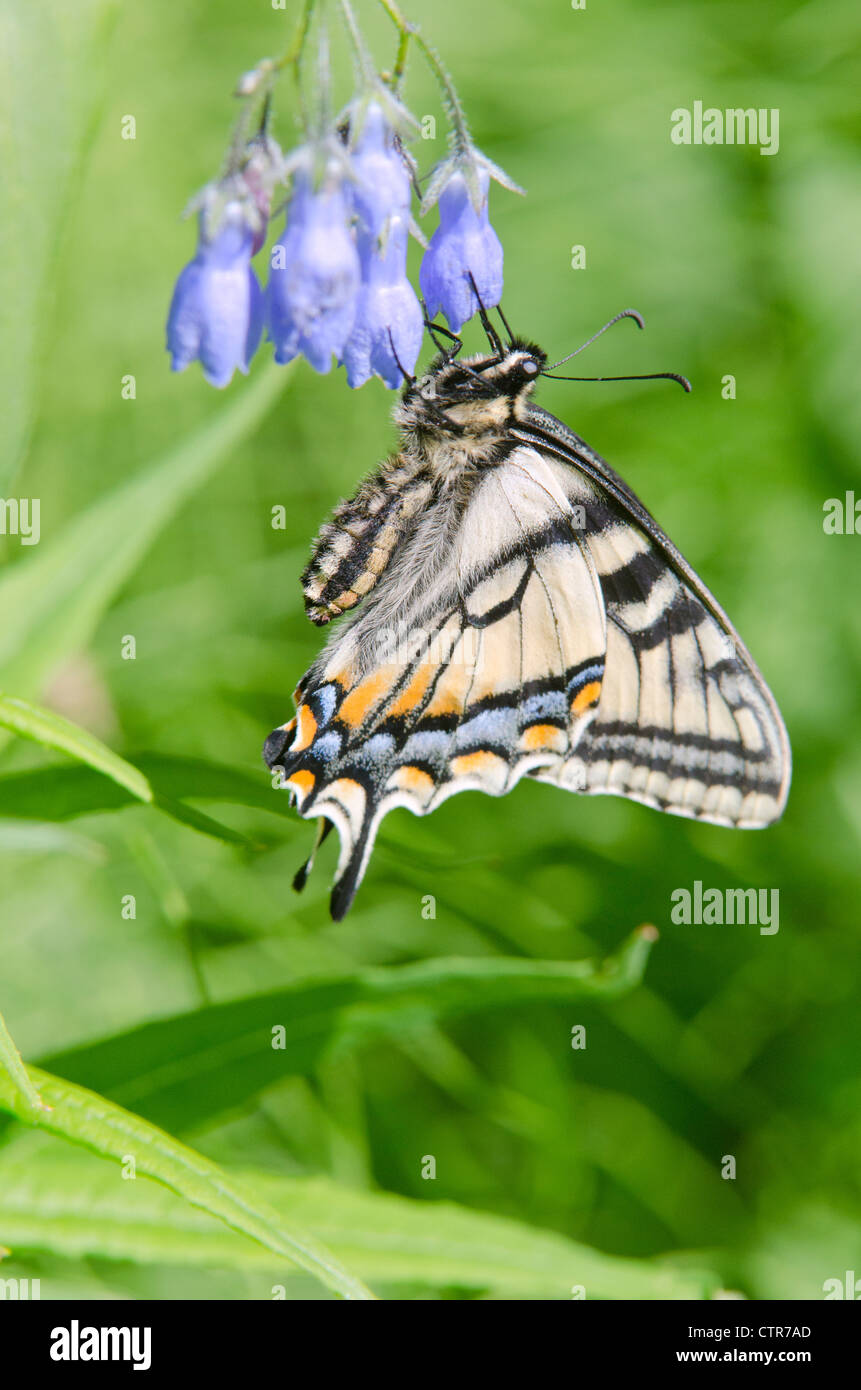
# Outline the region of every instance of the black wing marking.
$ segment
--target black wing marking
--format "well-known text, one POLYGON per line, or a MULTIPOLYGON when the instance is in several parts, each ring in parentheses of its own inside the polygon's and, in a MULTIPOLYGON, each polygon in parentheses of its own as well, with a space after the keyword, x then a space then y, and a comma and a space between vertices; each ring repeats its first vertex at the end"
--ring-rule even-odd
MULTIPOLYGON (((627 485, 585 442, 552 416, 535 408, 519 436, 566 466, 559 474, 572 501, 579 500, 587 512, 585 535, 600 575, 608 619, 606 675, 598 713, 575 751, 568 774, 587 793, 617 793, 674 813, 746 828, 763 827, 779 817, 786 802, 791 769, 789 742, 776 702, 731 623, 705 585, 627 485)), ((559 781, 552 769, 534 774, 546 780, 559 781)))

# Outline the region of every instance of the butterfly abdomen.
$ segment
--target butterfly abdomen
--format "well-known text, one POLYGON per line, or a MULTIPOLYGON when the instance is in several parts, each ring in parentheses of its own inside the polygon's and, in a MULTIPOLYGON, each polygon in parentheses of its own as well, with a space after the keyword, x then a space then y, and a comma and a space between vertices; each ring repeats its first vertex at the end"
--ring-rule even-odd
POLYGON ((302 580, 307 615, 316 625, 323 625, 357 605, 375 586, 395 551, 412 529, 416 517, 428 506, 434 489, 429 473, 406 456, 399 455, 382 466, 378 473, 364 482, 353 498, 340 504, 330 521, 322 527, 302 580))

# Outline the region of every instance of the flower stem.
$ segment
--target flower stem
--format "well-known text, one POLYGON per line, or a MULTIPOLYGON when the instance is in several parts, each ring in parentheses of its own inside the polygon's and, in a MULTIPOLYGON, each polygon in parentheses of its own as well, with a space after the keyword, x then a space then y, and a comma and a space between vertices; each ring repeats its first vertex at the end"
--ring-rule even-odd
POLYGON ((297 80, 300 61, 303 53, 311 21, 316 4, 316 0, 304 0, 303 8, 296 31, 290 45, 280 58, 274 61, 273 68, 276 72, 288 66, 293 67, 297 80))
POLYGON ((344 16, 351 44, 360 74, 366 84, 372 83, 375 76, 374 66, 364 42, 354 14, 350 0, 340 0, 340 6, 344 16))
POLYGON ((270 125, 274 87, 282 70, 288 67, 292 68, 297 87, 300 110, 305 119, 305 110, 300 78, 300 65, 317 0, 304 0, 299 22, 290 45, 278 59, 264 59, 258 65, 253 75, 257 78, 252 90, 237 92, 243 99, 243 106, 235 123, 224 167, 226 176, 241 170, 246 153, 253 116, 259 115, 257 122, 257 135, 265 137, 270 125))
POLYGON ((453 129, 455 148, 460 151, 469 149, 472 143, 465 114, 453 83, 436 50, 424 37, 418 27, 407 21, 395 0, 380 0, 381 5, 397 28, 400 40, 395 72, 400 80, 410 38, 418 46, 435 77, 439 86, 443 105, 453 129))
POLYGON ((317 0, 304 0, 299 20, 292 41, 281 57, 275 60, 272 65, 272 76, 270 90, 281 71, 289 66, 292 70, 303 129, 307 131, 309 122, 307 108, 301 82, 301 65, 310 28, 316 7, 317 0))
POLYGON ((407 55, 411 36, 410 28, 406 27, 399 35, 398 48, 390 82, 393 92, 397 95, 402 84, 405 72, 407 55))

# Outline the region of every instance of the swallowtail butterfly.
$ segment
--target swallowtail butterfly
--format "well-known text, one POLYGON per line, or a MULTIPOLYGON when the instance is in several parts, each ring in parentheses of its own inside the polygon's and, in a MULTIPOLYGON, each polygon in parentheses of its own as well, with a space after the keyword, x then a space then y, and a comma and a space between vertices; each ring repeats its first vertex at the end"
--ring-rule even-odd
MULTIPOLYGON (((530 398, 547 361, 541 349, 513 337, 506 347, 492 330, 490 354, 461 359, 457 347, 440 355, 422 380, 408 382, 394 413, 403 444, 322 527, 303 578, 307 615, 319 625, 350 612, 295 690, 296 716, 270 734, 263 751, 305 818, 318 818, 321 835, 337 827, 341 846, 330 910, 337 920, 348 911, 367 865, 381 819, 396 806, 424 816, 454 793, 471 789, 502 796, 525 775, 577 792, 618 794, 674 814, 737 828, 763 828, 781 815, 788 791, 791 752, 779 710, 759 671, 717 601, 628 486, 588 444, 530 398)), ((295 881, 301 887, 312 864, 310 859, 295 881)))

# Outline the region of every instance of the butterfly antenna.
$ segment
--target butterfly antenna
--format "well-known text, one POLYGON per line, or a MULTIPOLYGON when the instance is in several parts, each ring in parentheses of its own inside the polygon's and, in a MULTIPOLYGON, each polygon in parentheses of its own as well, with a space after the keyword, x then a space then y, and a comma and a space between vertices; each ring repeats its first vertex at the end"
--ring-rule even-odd
POLYGON ((415 384, 417 378, 406 371, 399 359, 395 346, 391 328, 388 328, 388 335, 392 354, 399 369, 404 377, 406 382, 411 386, 415 384))
POLYGON ((462 339, 456 334, 447 328, 432 321, 427 312, 424 300, 422 300, 423 320, 425 327, 428 331, 437 349, 441 351, 445 350, 445 345, 437 340, 436 334, 441 334, 452 343, 457 345, 450 349, 448 354, 451 359, 459 353, 463 346, 462 339))
POLYGON ((613 326, 623 319, 629 318, 634 320, 641 330, 645 327, 644 320, 641 314, 633 309, 626 309, 618 313, 606 323, 577 349, 548 367, 547 372, 553 371, 560 365, 579 354, 598 339, 613 326))
POLYGON ((492 324, 479 293, 473 273, 468 269, 467 274, 474 294, 479 306, 479 317, 492 348, 501 360, 504 355, 504 347, 497 331, 492 324))
POLYGON ((545 371, 542 376, 555 380, 583 382, 628 381, 669 379, 676 382, 682 386, 686 393, 690 393, 692 389, 691 385, 687 378, 680 374, 665 372, 637 375, 581 377, 569 376, 554 376, 545 371))
POLYGON ((512 331, 500 304, 496 306, 498 314, 505 330, 508 335, 510 346, 515 342, 514 335, 512 331))
MULTIPOLYGON (((459 353, 463 345, 461 338, 443 326, 433 322, 425 316, 424 323, 434 341, 435 345, 440 351, 444 350, 443 346, 436 340, 435 333, 443 334, 456 345, 447 353, 449 362, 459 353)), ((460 364, 464 372, 474 379, 483 382, 481 374, 464 362, 460 364)))

